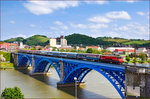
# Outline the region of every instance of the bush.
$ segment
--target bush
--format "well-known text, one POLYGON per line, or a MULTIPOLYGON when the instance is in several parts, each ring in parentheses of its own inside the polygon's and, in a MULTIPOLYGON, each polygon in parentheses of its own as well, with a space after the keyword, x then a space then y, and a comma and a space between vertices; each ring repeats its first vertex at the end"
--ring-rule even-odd
POLYGON ((147 62, 150 63, 150 57, 148 60, 147 58, 147 62))
POLYGON ((141 63, 144 63, 146 60, 146 54, 144 53, 140 53, 139 56, 141 59, 141 63))
POLYGON ((130 61, 130 57, 128 56, 126 56, 126 61, 129 62, 130 61))
POLYGON ((87 53, 92 53, 93 51, 93 49, 92 48, 88 48, 86 52, 87 53))
POLYGON ((11 54, 7 52, 4 52, 0 51, 0 55, 1 53, 6 60, 7 61, 11 61, 11 54))
POLYGON ((21 91, 20 88, 16 87, 12 88, 5 88, 2 93, 1 96, 2 98, 9 99, 21 99, 19 98, 23 99, 24 97, 24 96, 21 91))

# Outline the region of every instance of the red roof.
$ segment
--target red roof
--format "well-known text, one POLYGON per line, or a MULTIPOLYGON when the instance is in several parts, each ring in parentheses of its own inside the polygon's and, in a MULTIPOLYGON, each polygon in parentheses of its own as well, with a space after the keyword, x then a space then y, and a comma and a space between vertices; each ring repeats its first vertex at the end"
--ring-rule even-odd
POLYGON ((86 46, 86 48, 99 48, 99 46, 86 46))
POLYGON ((123 51, 134 52, 134 49, 115 49, 114 53, 115 52, 119 52, 123 51))

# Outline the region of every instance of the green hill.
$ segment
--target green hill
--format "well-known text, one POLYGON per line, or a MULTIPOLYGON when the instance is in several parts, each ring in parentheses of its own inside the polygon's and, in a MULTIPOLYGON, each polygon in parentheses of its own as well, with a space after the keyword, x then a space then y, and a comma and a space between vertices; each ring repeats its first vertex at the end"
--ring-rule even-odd
POLYGON ((49 44, 49 38, 43 35, 35 35, 31 37, 25 39, 21 37, 13 38, 6 40, 5 41, 5 42, 12 43, 15 41, 21 41, 25 44, 30 45, 35 45, 35 46, 39 45, 44 46, 49 44))
POLYGON ((49 42, 49 38, 43 35, 35 35, 33 36, 28 38, 23 41, 25 44, 30 45, 35 45, 35 46, 39 45, 44 46, 48 44, 49 42))
MULTIPOLYGON (((115 46, 125 46, 129 45, 134 46, 135 43, 137 46, 138 47, 149 47, 149 42, 148 40, 132 39, 126 39, 117 37, 111 38, 113 37, 100 37, 94 38, 86 35, 75 33, 67 36, 64 37, 66 38, 69 45, 78 45, 82 44, 83 46, 94 45, 99 45, 104 47, 115 46)), ((49 38, 43 35, 35 35, 31 37, 25 39, 21 37, 13 38, 12 38, 4 41, 10 43, 11 43, 15 41, 21 41, 25 44, 30 45, 35 45, 35 46, 39 45, 44 46, 49 44, 49 38)))
POLYGON ((15 41, 24 41, 24 38, 22 37, 16 37, 18 38, 13 38, 6 40, 5 41, 5 42, 12 43, 15 41))
POLYGON ((98 43, 98 41, 94 38, 81 34, 75 34, 77 33, 71 35, 65 36, 65 37, 69 45, 70 44, 74 44, 79 45, 77 44, 90 45, 97 45, 98 43))

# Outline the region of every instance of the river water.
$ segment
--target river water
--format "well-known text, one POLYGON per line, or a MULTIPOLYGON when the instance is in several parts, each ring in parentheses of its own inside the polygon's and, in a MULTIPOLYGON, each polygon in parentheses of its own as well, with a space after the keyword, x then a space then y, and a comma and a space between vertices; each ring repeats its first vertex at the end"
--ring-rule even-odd
MULTIPOLYGON (((1 70, 1 92, 4 88, 9 87, 11 87, 18 86, 21 90, 26 98, 70 98, 68 99, 72 98, 73 99, 75 94, 75 90, 74 87, 57 88, 57 82, 59 82, 59 78, 55 70, 56 69, 51 68, 50 70, 52 74, 48 75, 32 75, 32 76, 27 73, 30 71, 26 70, 1 70)), ((117 91, 115 89, 106 78, 105 79, 102 75, 95 71, 91 71, 91 72, 87 74, 85 78, 82 80, 86 82, 86 84, 87 85, 78 87, 78 91, 77 89, 78 94, 78 98, 97 98, 101 99, 108 98, 121 98, 117 91)))

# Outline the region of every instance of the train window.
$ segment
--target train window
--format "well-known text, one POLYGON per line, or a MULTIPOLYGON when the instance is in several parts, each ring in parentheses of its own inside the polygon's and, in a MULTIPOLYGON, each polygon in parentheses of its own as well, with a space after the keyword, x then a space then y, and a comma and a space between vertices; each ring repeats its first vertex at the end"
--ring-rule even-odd
POLYGON ((117 57, 117 59, 121 59, 123 57, 117 57))

